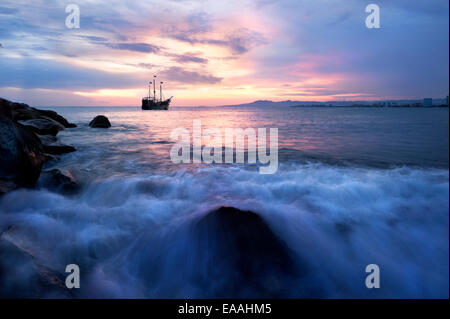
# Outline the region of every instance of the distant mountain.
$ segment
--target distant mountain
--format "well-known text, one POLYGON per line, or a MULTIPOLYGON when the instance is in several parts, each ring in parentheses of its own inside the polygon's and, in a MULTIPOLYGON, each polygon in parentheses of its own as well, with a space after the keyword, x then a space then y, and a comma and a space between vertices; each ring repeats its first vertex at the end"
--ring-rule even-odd
MULTIPOLYGON (((383 100, 361 101, 327 101, 323 102, 311 101, 295 101, 289 100, 283 101, 259 100, 249 103, 240 104, 234 105, 223 105, 226 107, 269 107, 292 106, 345 106, 368 105, 372 105, 378 103, 394 104, 399 105, 403 105, 417 103, 423 103, 423 99, 419 100, 383 100)), ((446 103, 446 99, 438 98, 433 100, 433 105, 441 105, 446 103)))

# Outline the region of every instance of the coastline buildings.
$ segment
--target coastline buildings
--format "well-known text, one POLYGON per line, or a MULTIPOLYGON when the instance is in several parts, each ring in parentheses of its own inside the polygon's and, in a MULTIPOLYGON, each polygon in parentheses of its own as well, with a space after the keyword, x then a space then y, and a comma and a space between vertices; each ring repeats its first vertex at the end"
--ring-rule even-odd
POLYGON ((433 99, 431 98, 424 98, 423 105, 423 106, 427 107, 431 107, 433 104, 433 99))

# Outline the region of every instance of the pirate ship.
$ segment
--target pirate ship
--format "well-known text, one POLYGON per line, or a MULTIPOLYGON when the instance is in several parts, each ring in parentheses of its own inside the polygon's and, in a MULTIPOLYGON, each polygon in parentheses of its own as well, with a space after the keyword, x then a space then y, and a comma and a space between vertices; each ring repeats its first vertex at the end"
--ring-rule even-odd
POLYGON ((143 98, 142 101, 142 109, 145 110, 168 110, 172 97, 169 98, 164 100, 163 96, 163 92, 162 88, 163 82, 160 82, 160 91, 159 98, 157 98, 156 93, 156 80, 157 76, 154 76, 154 77, 153 81, 150 81, 149 84, 148 96, 143 98), (151 92, 152 85, 153 83, 153 96, 152 96, 151 92))

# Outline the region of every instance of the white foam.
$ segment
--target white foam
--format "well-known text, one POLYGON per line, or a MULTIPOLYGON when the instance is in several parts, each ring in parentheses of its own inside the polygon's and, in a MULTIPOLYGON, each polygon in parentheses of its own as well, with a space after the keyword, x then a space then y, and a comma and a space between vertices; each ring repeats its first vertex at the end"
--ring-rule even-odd
MULTIPOLYGON (((134 274, 133 266, 123 260, 131 250, 143 252, 141 258, 149 258, 148 246, 170 241, 177 229, 195 219, 200 214, 223 205, 256 211, 300 258, 306 261, 316 271, 305 280, 318 282, 326 297, 448 297, 448 249, 449 175, 448 170, 404 168, 386 170, 337 167, 320 164, 281 166, 276 175, 260 175, 255 169, 247 170, 240 167, 222 168, 216 166, 199 168, 195 172, 179 171, 170 175, 156 175, 125 178, 113 178, 89 184, 77 197, 65 197, 43 190, 19 190, 8 194, 0 199, 0 231, 11 225, 16 225, 24 238, 33 238, 35 244, 53 255, 53 267, 59 268, 75 261, 89 270, 86 296, 131 297, 158 297, 158 291, 167 291, 163 277, 157 284, 159 290, 149 286, 134 274), (370 291, 364 287, 365 266, 371 263, 379 264, 382 276, 382 288, 377 291, 370 291), (165 238, 142 235, 156 232, 170 236, 165 238), (146 243, 136 238, 149 238, 146 243)), ((206 291, 192 283, 186 283, 181 294, 192 296, 205 296, 206 291)), ((159 262, 167 262, 169 273, 180 270, 163 257, 159 262)), ((298 291, 297 287, 291 287, 293 297, 298 291)))

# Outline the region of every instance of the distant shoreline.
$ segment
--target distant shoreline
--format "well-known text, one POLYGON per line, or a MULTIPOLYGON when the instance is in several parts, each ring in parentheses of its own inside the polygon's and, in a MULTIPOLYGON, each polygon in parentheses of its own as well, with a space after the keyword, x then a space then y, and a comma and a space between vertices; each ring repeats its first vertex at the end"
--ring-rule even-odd
POLYGON ((331 108, 329 107, 339 108, 343 107, 362 108, 420 108, 424 109, 437 108, 446 108, 450 107, 447 105, 443 105, 423 106, 403 105, 395 106, 389 105, 391 106, 383 106, 363 105, 294 105, 288 107, 295 107, 293 108, 302 107, 324 107, 331 108))

